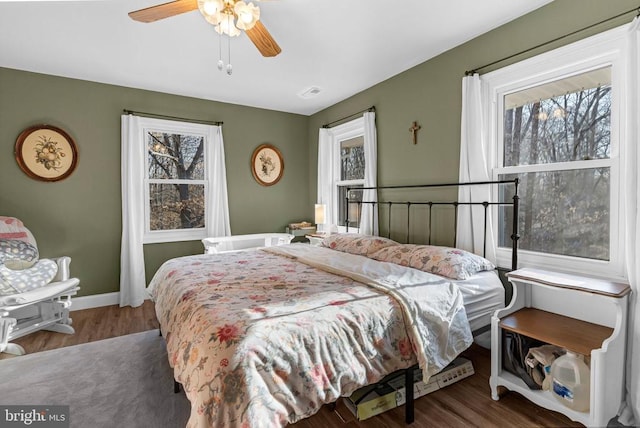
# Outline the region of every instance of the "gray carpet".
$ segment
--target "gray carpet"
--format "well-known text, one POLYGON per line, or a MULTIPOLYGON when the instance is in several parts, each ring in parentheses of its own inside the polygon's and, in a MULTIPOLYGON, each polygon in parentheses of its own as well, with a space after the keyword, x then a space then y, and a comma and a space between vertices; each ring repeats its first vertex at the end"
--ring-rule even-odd
POLYGON ((70 426, 79 428, 92 427, 146 427, 185 427, 191 407, 183 392, 174 395, 172 371, 168 365, 165 344, 157 329, 145 332, 2 360, 0 362, 0 405, 70 405, 70 426))

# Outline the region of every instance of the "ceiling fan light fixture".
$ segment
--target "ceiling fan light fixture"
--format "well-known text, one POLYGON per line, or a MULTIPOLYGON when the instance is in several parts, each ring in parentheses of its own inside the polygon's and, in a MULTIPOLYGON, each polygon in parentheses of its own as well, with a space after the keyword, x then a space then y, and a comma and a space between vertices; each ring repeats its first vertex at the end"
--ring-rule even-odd
POLYGON ((198 9, 208 22, 216 21, 214 25, 216 25, 219 20, 220 16, 220 11, 222 11, 224 7, 222 0, 197 0, 198 9))
POLYGON ((240 31, 234 23, 235 19, 233 15, 222 14, 222 17, 218 24, 215 26, 215 30, 220 34, 226 34, 231 37, 234 37, 240 35, 240 31))
POLYGON ((237 23, 237 27, 242 30, 248 30, 254 27, 256 23, 260 17, 260 9, 252 3, 248 3, 248 4, 243 1, 238 1, 234 7, 234 11, 238 18, 237 23))
POLYGON ((210 16, 204 16, 205 20, 209 23, 215 26, 219 25, 222 20, 224 15, 219 12, 215 14, 210 16))
MULTIPOLYGON (((130 12, 129 17, 135 21, 148 23, 198 9, 205 20, 214 26, 215 31, 221 35, 238 36, 244 29, 248 38, 264 57, 274 57, 281 53, 281 49, 260 20, 260 8, 247 0, 175 0, 130 12)), ((222 60, 222 38, 218 38, 220 55, 218 64, 218 68, 222 70, 225 64, 222 60)), ((230 64, 230 46, 229 37, 228 49, 229 53, 228 61, 230 64)), ((227 67, 228 74, 232 73, 232 67, 227 67)))

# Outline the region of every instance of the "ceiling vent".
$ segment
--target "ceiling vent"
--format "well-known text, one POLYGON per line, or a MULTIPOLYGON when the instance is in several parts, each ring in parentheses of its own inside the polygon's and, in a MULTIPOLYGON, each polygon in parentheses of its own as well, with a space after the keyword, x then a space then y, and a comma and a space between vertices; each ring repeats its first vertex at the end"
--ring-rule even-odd
POLYGON ((298 96, 301 98, 306 99, 314 97, 320 93, 321 92, 321 88, 313 86, 312 86, 298 93, 298 96))

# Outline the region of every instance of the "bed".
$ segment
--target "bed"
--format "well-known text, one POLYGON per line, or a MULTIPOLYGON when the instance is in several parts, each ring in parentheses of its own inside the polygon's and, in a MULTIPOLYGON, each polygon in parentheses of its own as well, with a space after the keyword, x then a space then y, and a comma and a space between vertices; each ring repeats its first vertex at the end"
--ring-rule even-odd
POLYGON ((470 345, 473 339, 472 333, 488 325, 491 314, 504 305, 504 289, 491 264, 482 257, 451 248, 399 243, 389 238, 344 233, 328 236, 320 248, 300 243, 247 251, 183 257, 167 261, 156 273, 149 286, 175 378, 183 387, 191 403, 190 427, 281 427, 312 415, 327 403, 331 403, 363 386, 374 383, 391 373, 419 364, 426 379, 439 371, 470 345))

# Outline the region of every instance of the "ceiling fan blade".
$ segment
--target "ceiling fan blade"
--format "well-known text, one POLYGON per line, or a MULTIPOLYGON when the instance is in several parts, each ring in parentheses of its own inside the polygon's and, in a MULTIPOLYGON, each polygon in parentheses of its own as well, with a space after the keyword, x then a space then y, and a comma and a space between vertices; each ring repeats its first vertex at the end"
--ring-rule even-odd
POLYGON ((247 35, 264 57, 273 57, 278 55, 281 51, 281 49, 265 27, 260 21, 257 21, 255 25, 250 29, 245 31, 247 35))
POLYGON ((133 20, 147 23, 170 17, 176 15, 198 9, 197 0, 177 0, 166 3, 131 12, 128 14, 133 20))

